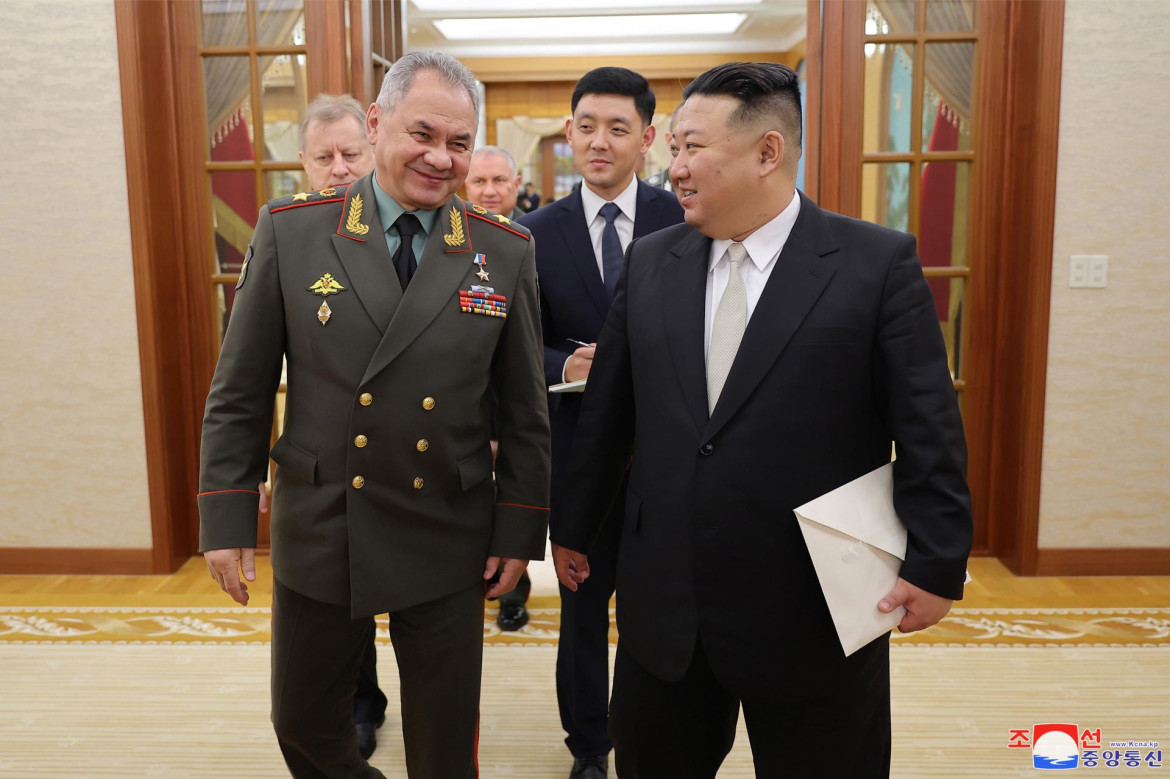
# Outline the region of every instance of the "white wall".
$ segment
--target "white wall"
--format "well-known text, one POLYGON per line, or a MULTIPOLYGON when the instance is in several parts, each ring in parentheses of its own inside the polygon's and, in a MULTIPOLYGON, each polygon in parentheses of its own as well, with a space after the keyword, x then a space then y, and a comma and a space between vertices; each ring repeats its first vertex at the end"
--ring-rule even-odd
POLYGON ((113 2, 89 0, 4 0, 0 5, 0 137, 6 183, 0 190, 0 351, 6 357, 0 387, 0 546, 151 547, 140 374, 114 12, 113 2))
POLYGON ((1170 121, 1165 65, 1170 59, 1170 3, 1069 0, 1066 5, 1052 293, 1039 538, 1039 547, 1170 547, 1170 168, 1166 137, 1170 121), (1108 254, 1109 276, 1107 289, 1069 289, 1068 282, 1070 254, 1108 254))

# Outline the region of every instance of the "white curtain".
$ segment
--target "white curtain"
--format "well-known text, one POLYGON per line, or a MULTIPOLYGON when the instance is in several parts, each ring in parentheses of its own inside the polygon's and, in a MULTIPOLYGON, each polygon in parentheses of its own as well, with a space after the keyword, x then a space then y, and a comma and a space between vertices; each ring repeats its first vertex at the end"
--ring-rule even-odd
POLYGON ((296 160, 300 147, 300 127, 299 123, 287 121, 275 121, 266 124, 265 133, 265 141, 269 154, 269 158, 275 160, 296 160))
POLYGON ((498 145, 511 153, 516 161, 518 167, 522 168, 539 145, 542 138, 562 133, 569 115, 560 117, 538 118, 519 116, 497 120, 496 136, 498 145))
MULTIPOLYGON (((204 73, 209 135, 214 146, 226 122, 230 121, 250 93, 248 58, 239 56, 224 57, 204 57, 202 61, 204 73)), ((218 43, 237 43, 243 46, 247 41, 247 20, 239 9, 243 4, 220 3, 216 4, 205 3, 203 9, 203 25, 204 39, 218 43)), ((286 8, 285 0, 260 0, 257 10, 259 39, 264 42, 287 41, 303 13, 298 3, 286 8)), ((271 56, 261 57, 261 62, 272 60, 271 56)))
MULTIPOLYGON (((927 45, 931 60, 925 70, 926 83, 934 88, 951 109, 955 111, 964 122, 971 119, 971 99, 973 78, 974 44, 968 42, 927 45)), ((929 12, 931 30, 964 30, 970 28, 970 19, 974 18, 974 0, 932 0, 929 12)), ((914 5, 889 0, 875 0, 878 9, 894 34, 914 31, 914 5)), ((925 66, 920 60, 919 67, 925 66)))

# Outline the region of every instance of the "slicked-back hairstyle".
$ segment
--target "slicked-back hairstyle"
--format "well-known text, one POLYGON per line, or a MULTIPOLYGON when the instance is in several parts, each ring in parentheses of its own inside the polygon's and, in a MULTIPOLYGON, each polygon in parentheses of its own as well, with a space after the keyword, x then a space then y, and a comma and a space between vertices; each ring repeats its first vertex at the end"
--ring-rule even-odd
POLYGON ((508 151, 501 147, 493 145, 486 145, 476 149, 473 154, 471 159, 473 160, 478 157, 486 155, 494 155, 504 157, 508 163, 512 172, 513 176, 518 175, 518 168, 514 156, 508 151))
POLYGON ((445 53, 427 50, 406 53, 392 64, 385 74, 376 102, 383 111, 391 114, 401 103, 412 87, 416 77, 422 71, 434 71, 451 87, 464 89, 470 97, 477 120, 480 112, 479 91, 475 77, 465 65, 455 58, 445 53))
POLYGON ((572 94, 571 109, 574 114, 582 97, 587 94, 624 96, 633 98, 637 112, 643 121, 644 126, 652 123, 656 104, 656 98, 647 81, 642 75, 625 68, 608 66, 598 68, 588 72, 578 81, 572 94))
POLYGON ((760 123, 780 132, 786 142, 800 148, 802 144, 802 113, 798 77, 792 69, 782 64, 758 62, 733 62, 714 67, 700 75, 683 89, 684 101, 693 95, 730 96, 738 100, 740 104, 728 117, 729 123, 734 129, 760 123))
POLYGON ((347 94, 320 94, 307 106, 300 130, 300 148, 303 152, 307 130, 312 123, 317 122, 324 124, 329 124, 348 117, 355 118, 364 135, 366 113, 356 99, 347 94))

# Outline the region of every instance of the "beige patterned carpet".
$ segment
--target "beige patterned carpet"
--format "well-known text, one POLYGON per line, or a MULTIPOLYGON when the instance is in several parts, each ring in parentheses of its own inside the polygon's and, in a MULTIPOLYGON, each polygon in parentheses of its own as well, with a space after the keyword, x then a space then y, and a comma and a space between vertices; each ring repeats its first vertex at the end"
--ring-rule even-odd
MULTIPOLYGON (((18 643, 118 643, 135 644, 266 643, 269 639, 269 608, 216 607, 166 607, 0 606, 0 645, 18 643)), ((1170 647, 1170 608, 1063 608, 969 609, 955 608, 945 620, 927 631, 907 635, 893 634, 895 645, 962 647, 1170 647)), ((530 622, 522 631, 507 634, 498 630, 495 623, 495 605, 488 607, 483 634, 488 645, 537 647, 556 645, 559 623, 556 597, 535 597, 529 601, 530 622)), ((385 616, 379 618, 379 640, 388 644, 385 616)), ((610 643, 617 643, 614 631, 610 643)))
MULTIPOLYGON (((286 775, 267 720, 268 614, 264 609, 192 608, 0 607, 0 777, 19 779, 47 777, 277 777, 286 775)), ((1001 611, 956 609, 944 623, 921 635, 896 638, 892 659, 894 694, 894 777, 974 777, 1035 776, 1029 750, 1007 748, 1011 730, 1054 721, 1101 729, 1103 740, 1155 740, 1170 748, 1170 653, 1170 609, 1020 609, 1001 611)), ((482 777, 564 778, 568 768, 552 685, 557 617, 553 604, 534 599, 532 623, 521 633, 500 635, 487 615, 481 758, 482 777)), ((389 776, 404 777, 396 716, 380 731, 380 746, 372 761, 389 776)), ((720 777, 751 777, 750 748, 742 731, 720 777)), ((396 699, 392 649, 383 635, 379 647, 384 690, 396 699)), ((1143 766, 1078 770, 1077 776, 1161 775, 1161 769, 1143 766)), ((831 755, 825 756, 827 773, 831 777, 831 755)))

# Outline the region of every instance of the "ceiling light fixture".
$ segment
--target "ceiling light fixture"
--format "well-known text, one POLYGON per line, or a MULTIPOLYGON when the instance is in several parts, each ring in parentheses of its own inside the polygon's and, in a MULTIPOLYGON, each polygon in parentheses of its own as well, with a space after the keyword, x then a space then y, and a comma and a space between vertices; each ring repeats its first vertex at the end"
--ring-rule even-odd
POLYGON ((552 39, 623 38, 654 36, 727 35, 735 32, 747 17, 741 13, 714 13, 710 14, 684 14, 566 17, 531 17, 455 19, 439 19, 434 21, 435 28, 448 40, 552 39))
MULTIPOLYGON (((609 12, 623 10, 639 11, 660 8, 676 9, 696 7, 727 6, 761 6, 764 0, 595 0, 591 2, 562 2, 557 5, 557 11, 584 14, 596 11, 609 12)), ((429 14, 446 14, 490 11, 495 15, 519 12, 546 12, 549 7, 548 0, 500 0, 486 5, 482 0, 412 0, 412 4, 418 11, 429 14)))

